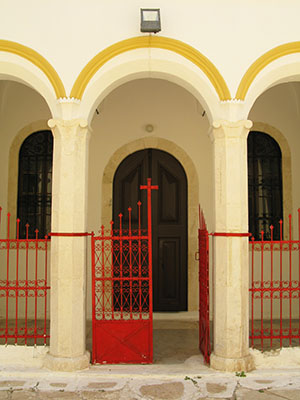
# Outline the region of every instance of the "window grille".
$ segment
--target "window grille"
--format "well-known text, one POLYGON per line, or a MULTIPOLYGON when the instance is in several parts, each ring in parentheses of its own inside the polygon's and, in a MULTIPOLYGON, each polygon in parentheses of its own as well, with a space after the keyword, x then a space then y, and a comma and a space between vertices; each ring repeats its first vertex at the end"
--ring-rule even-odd
POLYGON ((17 214, 20 221, 20 230, 19 234, 20 238, 26 238, 26 224, 30 224, 28 232, 29 238, 35 238, 36 234, 35 230, 38 229, 38 237, 42 238, 51 231, 51 208, 52 186, 52 167, 53 145, 53 139, 51 131, 39 131, 26 138, 21 147, 19 155, 18 203, 17 214))
POLYGON ((257 241, 260 237, 261 231, 264 231, 264 240, 271 240, 271 235, 270 226, 274 225, 273 236, 274 240, 280 240, 280 231, 278 222, 282 219, 283 214, 282 199, 282 172, 281 151, 279 145, 273 138, 266 134, 261 132, 251 131, 248 136, 248 182, 249 230, 257 241))

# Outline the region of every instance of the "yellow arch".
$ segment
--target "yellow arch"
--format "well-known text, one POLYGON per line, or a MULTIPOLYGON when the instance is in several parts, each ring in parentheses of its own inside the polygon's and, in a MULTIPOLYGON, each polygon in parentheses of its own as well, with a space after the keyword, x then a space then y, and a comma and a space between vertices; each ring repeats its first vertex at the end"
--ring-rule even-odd
POLYGON ((300 41, 296 42, 292 42, 278 46, 272 49, 264 54, 255 61, 249 68, 244 75, 241 81, 237 90, 236 96, 235 98, 240 100, 244 100, 251 84, 256 77, 262 69, 275 60, 281 57, 295 53, 300 53, 300 41))
POLYGON ((15 42, 4 40, 0 40, 0 51, 12 53, 26 59, 32 63, 45 73, 50 82, 53 87, 56 94, 57 98, 66 97, 66 94, 64 86, 58 74, 49 62, 42 56, 34 50, 28 47, 15 42))
POLYGON ((86 88, 89 82, 96 72, 107 62, 118 55, 131 50, 150 47, 164 49, 172 51, 184 57, 192 62, 202 70, 210 80, 219 96, 220 100, 227 100, 231 99, 231 95, 225 81, 220 73, 211 61, 194 48, 180 41, 166 37, 148 36, 141 36, 128 39, 118 42, 110 46, 99 53, 85 66, 77 78, 72 88, 70 97, 81 99, 86 88))

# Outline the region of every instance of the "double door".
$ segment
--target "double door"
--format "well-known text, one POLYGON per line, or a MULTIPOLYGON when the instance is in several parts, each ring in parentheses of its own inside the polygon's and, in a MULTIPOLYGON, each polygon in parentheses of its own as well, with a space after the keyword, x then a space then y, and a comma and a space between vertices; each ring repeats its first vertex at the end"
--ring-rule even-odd
POLYGON ((140 185, 146 183, 148 177, 152 177, 152 183, 159 185, 159 191, 152 191, 153 229, 153 311, 187 311, 187 182, 185 173, 180 163, 168 153, 154 149, 146 149, 132 154, 122 161, 115 174, 113 192, 113 219, 118 226, 118 214, 123 213, 123 223, 126 224, 128 216, 128 207, 132 207, 132 228, 138 220, 136 203, 142 201, 142 223, 145 228, 147 223, 146 208, 146 191, 140 191, 140 185))

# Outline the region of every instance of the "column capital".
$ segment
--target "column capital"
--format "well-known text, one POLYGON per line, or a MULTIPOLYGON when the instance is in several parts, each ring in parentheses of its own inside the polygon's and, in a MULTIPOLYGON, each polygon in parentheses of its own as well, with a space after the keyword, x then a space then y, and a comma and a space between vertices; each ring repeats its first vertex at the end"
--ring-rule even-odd
POLYGON ((244 139, 247 138, 249 131, 253 125, 252 121, 248 120, 231 121, 225 120, 216 120, 218 121, 213 121, 212 125, 212 129, 210 131, 209 135, 212 141, 212 142, 217 139, 232 138, 240 138, 244 139))
POLYGON ((60 149, 65 155, 69 156, 81 151, 83 144, 88 142, 90 135, 91 130, 88 125, 88 121, 84 119, 62 120, 64 119, 51 119, 48 121, 48 125, 52 130, 56 145, 56 149, 60 148, 60 149))
POLYGON ((88 121, 85 119, 81 118, 79 119, 66 120, 60 119, 51 119, 48 121, 48 125, 51 129, 58 128, 74 128, 79 127, 83 129, 86 128, 88 128, 88 121))

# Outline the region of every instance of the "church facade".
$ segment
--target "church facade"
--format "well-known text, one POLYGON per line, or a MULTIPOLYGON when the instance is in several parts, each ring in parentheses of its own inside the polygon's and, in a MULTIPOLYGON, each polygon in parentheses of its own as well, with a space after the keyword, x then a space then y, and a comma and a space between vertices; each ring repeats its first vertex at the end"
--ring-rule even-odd
MULTIPOLYGON (((214 323, 214 348, 211 358, 211 367, 224 371, 251 370, 254 364, 249 352, 249 232, 258 234, 280 219, 287 221, 289 214, 295 215, 300 204, 300 188, 298 184, 300 103, 300 29, 298 19, 300 8, 294 1, 276 1, 271 7, 263 3, 231 1, 226 4, 217 0, 208 2, 184 1, 147 1, 144 8, 160 8, 161 31, 155 34, 140 32, 140 1, 38 2, 31 0, 21 4, 4 0, 2 5, 6 15, 0 27, 0 149, 1 176, 0 206, 11 213, 11 219, 30 220, 44 235, 53 231, 50 248, 51 299, 50 308, 50 347, 44 361, 46 367, 56 370, 73 370, 87 368, 91 359, 86 350, 86 320, 92 317, 92 306, 89 237, 82 234, 99 230, 102 224, 108 226, 123 204, 138 200, 133 187, 151 176, 153 184, 165 185, 164 197, 154 199, 153 208, 166 211, 170 216, 174 197, 179 201, 173 206, 177 217, 170 224, 153 222, 162 247, 166 252, 167 272, 177 261, 176 274, 166 272, 160 280, 155 274, 154 311, 194 311, 198 309, 198 273, 195 255, 197 251, 198 205, 204 210, 209 231, 220 234, 213 237, 211 270, 212 316, 214 323), (41 170, 26 166, 33 148, 41 145, 45 150, 41 170), (24 184, 29 175, 39 176, 39 184, 34 184, 35 198, 28 197, 30 183, 24 184), (264 177, 258 166, 264 158, 271 162, 264 177), (178 240, 169 246, 167 240, 176 232, 178 240), (169 280, 167 290, 161 279, 169 280)), ((159 269, 160 247, 153 245, 153 273, 159 269)), ((286 238, 288 224, 283 222, 283 234, 286 238)), ((16 228, 11 225, 10 235, 15 238, 16 228)))

